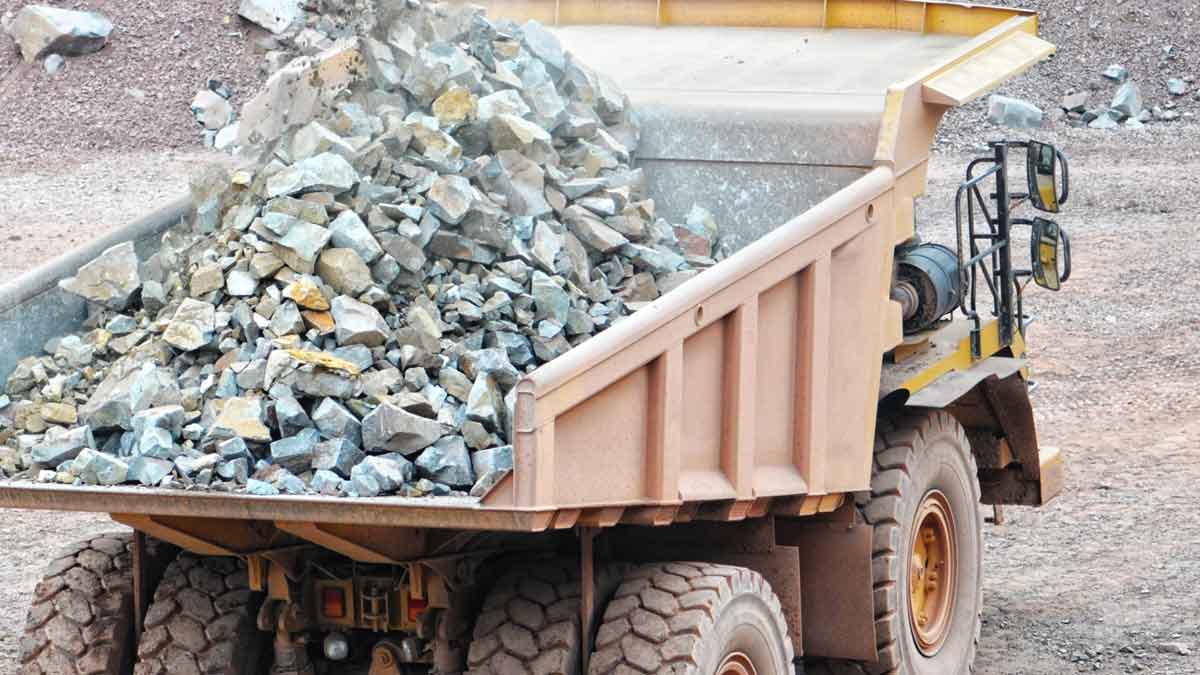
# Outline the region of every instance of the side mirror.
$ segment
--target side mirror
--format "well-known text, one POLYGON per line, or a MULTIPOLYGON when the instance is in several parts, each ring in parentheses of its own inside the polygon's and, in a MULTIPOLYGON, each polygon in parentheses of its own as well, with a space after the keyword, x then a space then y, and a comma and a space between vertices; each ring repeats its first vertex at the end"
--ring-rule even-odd
POLYGON ((1065 156, 1052 145, 1034 141, 1029 141, 1027 164, 1029 197, 1034 207, 1040 210, 1052 213, 1058 213, 1061 205, 1067 201, 1069 194, 1069 169, 1065 156), (1059 189, 1058 170, 1061 166, 1061 193, 1059 189))
POLYGON ((1032 273, 1034 280, 1039 286, 1054 291, 1060 290, 1062 284, 1069 279, 1071 272, 1070 241, 1066 232, 1055 222, 1036 217, 1031 224, 1031 245, 1032 273), (1062 270, 1059 265, 1061 248, 1062 270))

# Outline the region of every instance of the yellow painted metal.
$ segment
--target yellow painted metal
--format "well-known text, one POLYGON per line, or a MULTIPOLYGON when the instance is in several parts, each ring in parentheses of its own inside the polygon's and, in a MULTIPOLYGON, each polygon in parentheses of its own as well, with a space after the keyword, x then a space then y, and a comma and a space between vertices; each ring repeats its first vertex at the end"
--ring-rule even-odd
POLYGON ((1056 447, 1044 447, 1039 448, 1040 480, 1040 503, 1044 505, 1060 493, 1064 487, 1065 479, 1065 461, 1062 457, 1060 450, 1056 447))
MULTIPOLYGON (((966 370, 978 361, 972 357, 969 335, 960 340, 958 347, 953 353, 935 362, 902 384, 901 388, 914 393, 927 386, 943 374, 953 371, 966 370)), ((981 359, 995 355, 1003 348, 999 338, 999 324, 997 320, 993 320, 983 325, 981 332, 981 359)), ((1015 332, 1011 347, 1013 357, 1020 358, 1025 355, 1026 347, 1021 333, 1015 332)))
POLYGON ((1024 16, 1030 19, 1021 29, 1027 32, 1036 35, 1038 27, 1036 12, 1014 12, 1011 8, 993 7, 974 5, 965 5, 949 2, 927 2, 925 12, 925 32, 965 35, 977 35, 998 27, 1016 15, 1024 16))
POLYGON ((943 2, 907 0, 482 0, 490 15, 518 21, 533 19, 551 25, 592 25, 599 24, 677 26, 707 26, 803 28, 863 28, 966 35, 976 35, 987 31, 1016 16, 1032 16, 1031 12, 1016 9, 957 5, 943 2))
POLYGON ((1005 81, 1022 73, 1055 52, 1055 46, 1033 35, 1022 32, 1016 32, 1006 36, 985 49, 964 60, 925 82, 923 86, 923 97, 926 102, 949 106, 960 106, 975 100, 1005 81))
POLYGON ((910 622, 917 647, 927 656, 935 655, 949 633, 954 606, 956 559, 956 552, 953 514, 943 492, 934 490, 925 497, 915 520, 917 527, 911 544, 909 567, 909 604, 910 622))

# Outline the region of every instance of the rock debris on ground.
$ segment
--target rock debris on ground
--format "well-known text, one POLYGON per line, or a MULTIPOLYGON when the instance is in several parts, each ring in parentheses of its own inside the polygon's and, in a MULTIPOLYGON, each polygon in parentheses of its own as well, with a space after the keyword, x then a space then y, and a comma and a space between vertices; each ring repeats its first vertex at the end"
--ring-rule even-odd
MULTIPOLYGON (((614 83, 565 52, 553 34, 538 24, 491 23, 477 10, 382 2, 375 22, 310 57, 300 56, 276 72, 243 109, 234 134, 242 167, 212 166, 192 179, 194 210, 187 223, 164 234, 161 250, 143 261, 130 243, 113 246, 59 285, 86 300, 91 311, 83 332, 49 340, 43 355, 25 358, 8 379, 0 417, 8 429, 0 466, 7 475, 58 483, 205 488, 261 495, 314 493, 345 496, 483 495, 512 468, 511 431, 517 380, 693 277, 725 255, 712 215, 697 205, 682 224, 657 219, 641 170, 630 167, 638 137, 627 99, 614 83)), ((194 106, 205 117, 228 122, 227 103, 213 84, 194 106)))

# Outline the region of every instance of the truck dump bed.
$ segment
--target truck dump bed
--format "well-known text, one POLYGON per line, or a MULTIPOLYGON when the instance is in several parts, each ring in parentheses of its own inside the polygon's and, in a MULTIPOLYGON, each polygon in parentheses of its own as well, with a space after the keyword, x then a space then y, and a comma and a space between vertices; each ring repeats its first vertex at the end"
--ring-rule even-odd
MULTIPOLYGON (((1049 54, 1053 48, 1036 37, 1036 17, 1018 10, 896 0, 675 0, 618 2, 515 0, 490 3, 490 16, 555 24, 566 47, 625 87, 641 120, 640 160, 661 214, 678 220, 696 203, 712 210, 737 253, 519 382, 514 428, 515 470, 483 499, 266 497, 132 488, 83 488, 12 482, 0 486, 1 506, 109 512, 128 522, 160 517, 262 521, 296 534, 308 523, 528 531, 622 522, 654 524, 697 518, 735 519, 769 512, 799 514, 834 508, 848 492, 868 488, 881 355, 901 342, 899 307, 889 299, 893 247, 913 235, 913 199, 924 191, 926 162, 934 130, 946 108, 970 101, 1049 54)), ((53 283, 116 240, 138 239, 146 247, 187 208, 180 204, 0 288, 0 375, 7 375, 18 358, 37 351, 46 339, 78 325, 84 313, 81 301, 63 295, 53 283)))

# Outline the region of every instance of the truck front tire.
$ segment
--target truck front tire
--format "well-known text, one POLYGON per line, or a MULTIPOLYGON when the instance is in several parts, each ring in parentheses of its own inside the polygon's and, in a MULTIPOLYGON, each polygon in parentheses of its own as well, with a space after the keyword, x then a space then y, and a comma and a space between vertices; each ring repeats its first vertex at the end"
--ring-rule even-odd
POLYGON ((878 663, 869 665, 867 671, 880 675, 959 675, 972 672, 980 633, 982 598, 982 520, 979 510, 980 492, 975 461, 964 431, 954 417, 942 410, 879 421, 871 493, 862 510, 865 519, 874 526, 873 570, 878 663))
POLYGON ((589 664, 589 675, 641 672, 683 675, 786 675, 793 672, 793 648, 779 601, 768 583, 756 572, 743 568, 710 563, 651 563, 631 570, 606 608, 589 664))

